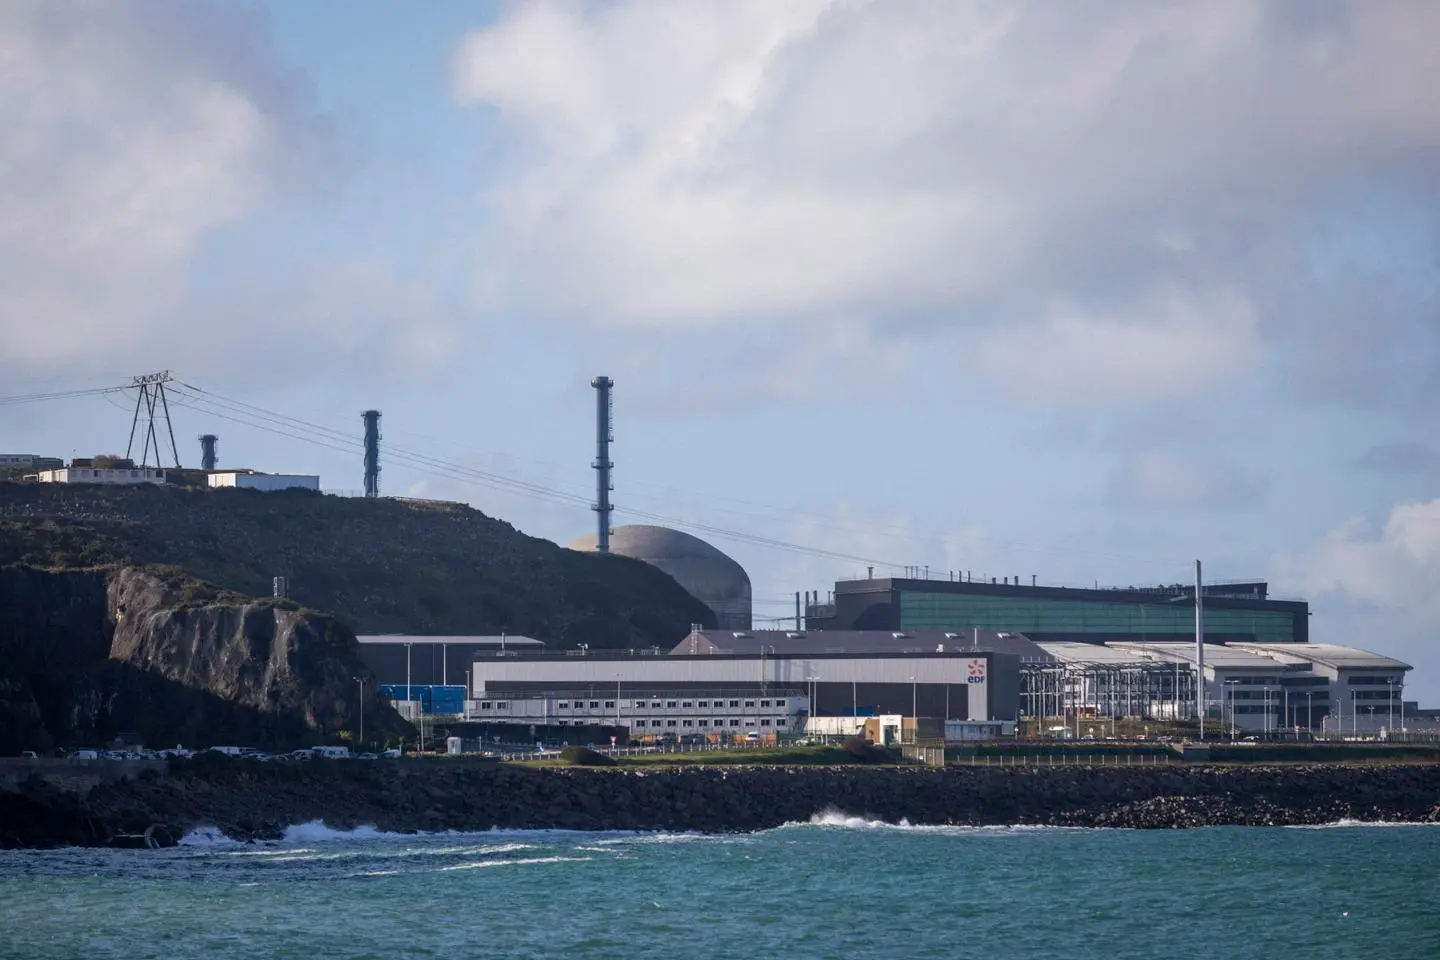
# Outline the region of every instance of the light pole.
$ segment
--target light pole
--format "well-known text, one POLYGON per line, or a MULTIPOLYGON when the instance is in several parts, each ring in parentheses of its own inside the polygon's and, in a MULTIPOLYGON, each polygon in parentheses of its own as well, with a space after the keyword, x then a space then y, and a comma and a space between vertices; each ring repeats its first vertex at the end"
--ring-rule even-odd
POLYGON ((353 678, 359 685, 359 734, 358 741, 362 746, 364 742, 364 688, 365 682, 364 678, 358 676, 353 678))
POLYGON ((1236 705, 1235 688, 1238 684, 1237 680, 1231 679, 1224 681, 1224 687, 1229 690, 1230 713, 1230 739, 1233 743, 1236 733, 1236 705))
POLYGON ((918 688, 915 675, 912 675, 910 679, 912 686, 912 722, 918 718, 918 688))
POLYGON ((818 696, 818 685, 820 678, 816 675, 807 675, 806 679, 807 685, 810 691, 809 713, 811 717, 818 716, 817 702, 818 696))
POLYGON ((1389 691, 1389 722, 1390 732, 1394 733, 1394 692, 1395 680, 1391 678, 1386 680, 1389 691))
POLYGON ((1307 698, 1307 731, 1312 734, 1311 739, 1313 742, 1313 691, 1307 690, 1306 694, 1307 698))

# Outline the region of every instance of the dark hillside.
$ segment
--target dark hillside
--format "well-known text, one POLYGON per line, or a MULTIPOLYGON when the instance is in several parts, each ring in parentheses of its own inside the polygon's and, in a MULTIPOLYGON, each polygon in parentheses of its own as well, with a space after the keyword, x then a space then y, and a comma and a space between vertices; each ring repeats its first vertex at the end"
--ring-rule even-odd
POLYGON ((663 573, 639 561, 568 551, 459 504, 342 498, 301 491, 270 493, 147 486, 105 488, 0 482, 0 566, 20 563, 54 570, 117 564, 176 565, 201 580, 250 596, 268 596, 274 575, 288 578, 290 597, 306 607, 331 613, 358 633, 514 633, 530 635, 559 648, 584 642, 600 649, 674 645, 694 623, 710 623, 710 612, 663 573))

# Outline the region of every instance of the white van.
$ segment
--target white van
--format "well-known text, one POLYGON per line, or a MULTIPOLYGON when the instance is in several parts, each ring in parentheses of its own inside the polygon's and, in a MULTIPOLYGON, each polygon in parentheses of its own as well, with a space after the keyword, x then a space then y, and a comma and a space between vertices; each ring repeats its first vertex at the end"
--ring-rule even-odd
POLYGON ((351 755, 350 749, 345 746, 317 746, 312 748, 312 755, 318 758, 337 759, 348 759, 351 755))
POLYGON ((242 748, 235 746, 211 746, 210 751, 233 757, 238 757, 242 755, 242 748))
POLYGON ((82 760, 97 760, 99 755, 97 751, 92 749, 82 749, 73 751, 69 756, 73 759, 82 760))

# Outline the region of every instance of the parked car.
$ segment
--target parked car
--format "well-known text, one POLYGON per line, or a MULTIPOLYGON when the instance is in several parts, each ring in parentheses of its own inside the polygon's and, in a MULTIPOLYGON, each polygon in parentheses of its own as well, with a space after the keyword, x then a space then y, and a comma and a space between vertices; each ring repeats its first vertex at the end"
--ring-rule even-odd
POLYGON ((99 759, 99 753, 93 749, 77 749, 70 754, 71 759, 84 760, 95 760, 99 759))
POLYGON ((35 751, 25 750, 19 755, 24 759, 38 759, 37 755, 35 751))

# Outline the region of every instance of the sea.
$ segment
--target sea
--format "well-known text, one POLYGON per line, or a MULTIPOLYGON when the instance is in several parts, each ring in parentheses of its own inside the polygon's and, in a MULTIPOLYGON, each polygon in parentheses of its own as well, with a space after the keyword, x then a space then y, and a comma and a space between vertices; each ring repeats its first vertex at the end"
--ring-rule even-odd
POLYGON ((960 828, 889 825, 830 811, 808 821, 752 834, 501 832, 415 836, 297 824, 280 842, 238 843, 202 829, 167 851, 78 849, 0 853, 0 958, 247 958, 543 958, 547 960, 709 958, 724 960, 820 958, 1107 958, 1305 958, 1309 960, 1435 960, 1440 957, 1440 827, 1339 823, 1319 828, 1228 827, 1165 831, 1050 828, 960 828))

